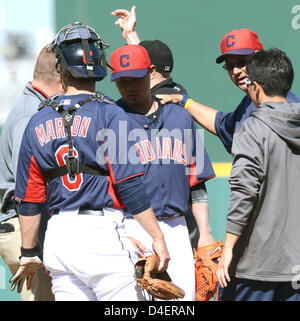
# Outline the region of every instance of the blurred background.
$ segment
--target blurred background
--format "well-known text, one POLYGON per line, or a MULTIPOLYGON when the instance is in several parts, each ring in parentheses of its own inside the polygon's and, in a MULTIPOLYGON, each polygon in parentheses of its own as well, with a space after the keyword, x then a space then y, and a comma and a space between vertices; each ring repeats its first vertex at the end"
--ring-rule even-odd
POLYGON ((9 111, 22 91, 27 81, 32 79, 34 65, 38 54, 41 48, 54 37, 55 31, 55 1, 49 0, 37 1, 39 0, 19 1, 0 0, 0 124, 3 124, 9 111))
MULTIPOLYGON (((9 111, 21 93, 26 82, 32 79, 33 68, 40 49, 52 40, 59 29, 66 25, 75 21, 80 21, 93 27, 111 47, 107 51, 107 57, 115 49, 125 44, 118 26, 114 24, 116 18, 110 15, 112 11, 119 8, 129 9, 136 4, 137 30, 142 40, 150 40, 159 39, 168 44, 174 55, 173 79, 183 85, 193 99, 219 110, 230 111, 235 109, 243 97, 243 93, 235 87, 229 79, 226 71, 214 62, 220 51, 220 41, 224 35, 232 29, 249 28, 257 33, 265 49, 277 47, 286 52, 294 64, 295 76, 293 91, 300 98, 300 61, 299 57, 300 41, 300 0, 254 0, 250 1, 230 0, 223 1, 217 0, 204 1, 194 0, 183 1, 171 0, 134 1, 130 0, 37 0, 17 1, 0 0, 0 129, 9 111)), ((213 163, 217 177, 207 183, 211 225, 215 239, 224 238, 225 232, 226 213, 230 194, 228 182, 228 177, 230 173, 231 157, 225 150, 218 138, 205 131, 204 137, 205 145, 213 163)), ((18 294, 10 292, 8 281, 10 274, 0 257, 0 301, 10 301, 19 300, 18 294)), ((110 76, 98 83, 97 90, 102 91, 108 96, 117 99, 119 95, 114 85, 110 81, 110 76)))

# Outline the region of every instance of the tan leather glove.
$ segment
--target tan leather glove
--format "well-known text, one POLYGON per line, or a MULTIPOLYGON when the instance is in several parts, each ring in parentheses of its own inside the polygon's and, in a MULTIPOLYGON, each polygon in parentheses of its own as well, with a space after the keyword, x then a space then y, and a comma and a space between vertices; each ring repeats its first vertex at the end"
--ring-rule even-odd
POLYGON ((135 265, 134 273, 134 277, 140 287, 144 289, 151 295, 162 300, 169 300, 183 298, 185 294, 184 291, 173 283, 169 275, 166 271, 162 272, 158 272, 159 261, 159 257, 155 254, 147 256, 139 260, 135 265))

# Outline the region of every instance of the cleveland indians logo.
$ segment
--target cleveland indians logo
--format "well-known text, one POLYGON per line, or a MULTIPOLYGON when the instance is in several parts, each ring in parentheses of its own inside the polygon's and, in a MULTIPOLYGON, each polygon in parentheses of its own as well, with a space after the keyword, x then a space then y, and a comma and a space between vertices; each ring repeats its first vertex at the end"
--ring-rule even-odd
POLYGON ((235 39, 235 35, 228 35, 226 38, 226 47, 227 47, 229 48, 234 46, 235 45, 235 41, 232 39, 235 39))
POLYGON ((172 160, 183 165, 187 165, 188 161, 187 160, 186 145, 182 143, 182 141, 175 139, 173 143, 171 137, 164 137, 160 139, 156 137, 154 144, 149 140, 143 140, 136 144, 136 147, 142 163, 144 164, 155 161, 156 158, 163 160, 172 160))
POLYGON ((124 68, 129 66, 130 65, 129 56, 128 54, 123 54, 125 55, 121 55, 120 58, 120 66, 124 68))

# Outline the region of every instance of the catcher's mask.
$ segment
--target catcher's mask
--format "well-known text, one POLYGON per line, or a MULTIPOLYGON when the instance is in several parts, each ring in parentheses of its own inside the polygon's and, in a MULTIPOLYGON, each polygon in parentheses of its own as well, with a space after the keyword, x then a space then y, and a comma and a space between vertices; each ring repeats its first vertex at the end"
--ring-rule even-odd
POLYGON ((107 74, 107 68, 106 55, 104 50, 110 46, 102 40, 95 30, 88 26, 79 22, 75 22, 66 26, 58 32, 53 42, 49 45, 56 55, 57 63, 60 67, 60 70, 66 74, 76 79, 85 79, 102 80, 107 74))

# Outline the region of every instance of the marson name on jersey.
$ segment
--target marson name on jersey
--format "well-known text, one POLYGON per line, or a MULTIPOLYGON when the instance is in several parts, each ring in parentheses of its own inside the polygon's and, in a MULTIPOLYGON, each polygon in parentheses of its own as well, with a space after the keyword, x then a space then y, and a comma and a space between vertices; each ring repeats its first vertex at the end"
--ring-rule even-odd
MULTIPOLYGON (((45 124, 40 124, 39 126, 35 127, 35 131, 39 142, 42 147, 45 144, 54 139, 65 138, 66 134, 62 118, 57 118, 53 120, 52 119, 48 120, 45 124)), ((75 115, 73 123, 71 130, 72 136, 77 136, 81 137, 86 138, 87 132, 90 124, 91 118, 85 116, 75 115)))

